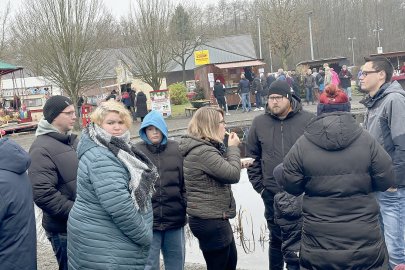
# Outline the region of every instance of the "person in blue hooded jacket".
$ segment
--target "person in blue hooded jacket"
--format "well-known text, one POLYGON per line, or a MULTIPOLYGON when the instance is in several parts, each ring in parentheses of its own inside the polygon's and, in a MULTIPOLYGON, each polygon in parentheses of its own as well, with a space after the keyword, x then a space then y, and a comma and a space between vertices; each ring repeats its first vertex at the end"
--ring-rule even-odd
POLYGON ((31 162, 30 156, 17 144, 8 138, 0 139, 0 269, 15 270, 37 270, 36 233, 35 215, 34 211, 32 187, 26 172, 31 162))
POLYGON ((160 269, 160 251, 162 251, 165 268, 167 270, 180 270, 184 269, 185 255, 185 245, 184 226, 186 223, 186 206, 185 191, 183 173, 183 158, 179 151, 178 142, 168 139, 168 131, 167 126, 160 112, 156 111, 152 111, 145 116, 139 131, 139 135, 143 141, 136 144, 137 148, 143 152, 152 162, 158 168, 159 177, 154 186, 155 190, 152 198, 153 214, 154 219, 153 224, 153 238, 145 270, 156 269, 160 269))

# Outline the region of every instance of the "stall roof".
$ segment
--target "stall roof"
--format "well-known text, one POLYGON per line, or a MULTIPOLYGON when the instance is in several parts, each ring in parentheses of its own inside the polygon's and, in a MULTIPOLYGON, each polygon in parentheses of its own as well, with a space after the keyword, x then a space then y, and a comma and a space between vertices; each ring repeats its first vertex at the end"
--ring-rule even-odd
POLYGON ((263 62, 258 60, 251 60, 251 61, 233 62, 231 63, 215 64, 216 67, 221 69, 234 68, 245 67, 250 66, 254 66, 267 65, 263 62))
POLYGON ((22 67, 18 67, 4 62, 0 61, 0 76, 5 75, 9 73, 16 71, 24 69, 22 67))
POLYGON ((372 57, 377 56, 383 56, 388 58, 395 57, 404 57, 405 55, 405 51, 397 51, 395 52, 390 52, 378 54, 373 54, 369 55, 372 57))
POLYGON ((321 65, 325 63, 337 63, 341 61, 347 60, 347 57, 337 56, 339 57, 327 58, 323 58, 314 60, 310 60, 302 61, 296 64, 296 66, 303 65, 307 65, 312 66, 321 65))

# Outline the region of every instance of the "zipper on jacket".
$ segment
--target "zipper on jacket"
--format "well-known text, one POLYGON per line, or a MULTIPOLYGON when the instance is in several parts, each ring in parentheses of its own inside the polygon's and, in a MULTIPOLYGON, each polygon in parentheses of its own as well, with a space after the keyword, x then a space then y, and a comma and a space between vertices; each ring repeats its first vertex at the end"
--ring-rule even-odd
POLYGON ((162 184, 161 169, 161 165, 160 152, 158 152, 157 157, 158 162, 157 162, 159 165, 158 169, 159 175, 159 199, 160 217, 160 222, 159 227, 163 229, 163 221, 162 223, 163 218, 163 214, 162 197, 162 184))
POLYGON ((284 120, 282 120, 281 123, 280 127, 281 135, 281 140, 282 154, 283 159, 285 155, 284 154, 284 139, 283 128, 283 124, 284 120))

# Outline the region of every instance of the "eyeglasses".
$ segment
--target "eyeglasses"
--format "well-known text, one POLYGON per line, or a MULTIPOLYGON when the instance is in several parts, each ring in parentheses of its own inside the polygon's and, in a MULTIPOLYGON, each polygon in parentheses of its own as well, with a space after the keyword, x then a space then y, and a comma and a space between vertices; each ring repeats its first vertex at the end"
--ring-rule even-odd
POLYGON ((220 124, 224 124, 225 125, 226 124, 225 120, 223 120, 218 123, 220 124))
POLYGON ((268 99, 272 102, 275 102, 273 101, 279 102, 283 100, 284 96, 274 96, 270 97, 269 95, 268 99))
POLYGON ((361 72, 360 76, 367 77, 369 74, 381 72, 378 70, 374 70, 376 71, 361 71, 361 72))
POLYGON ((67 115, 71 117, 76 114, 75 111, 72 111, 68 112, 60 112, 67 115))

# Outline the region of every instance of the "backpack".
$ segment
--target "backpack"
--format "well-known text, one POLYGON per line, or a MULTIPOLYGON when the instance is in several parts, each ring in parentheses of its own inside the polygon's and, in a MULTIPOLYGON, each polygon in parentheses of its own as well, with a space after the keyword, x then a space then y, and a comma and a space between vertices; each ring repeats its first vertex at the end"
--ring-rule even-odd
POLYGON ((324 83, 324 77, 320 74, 318 73, 316 77, 316 82, 318 86, 324 83))

